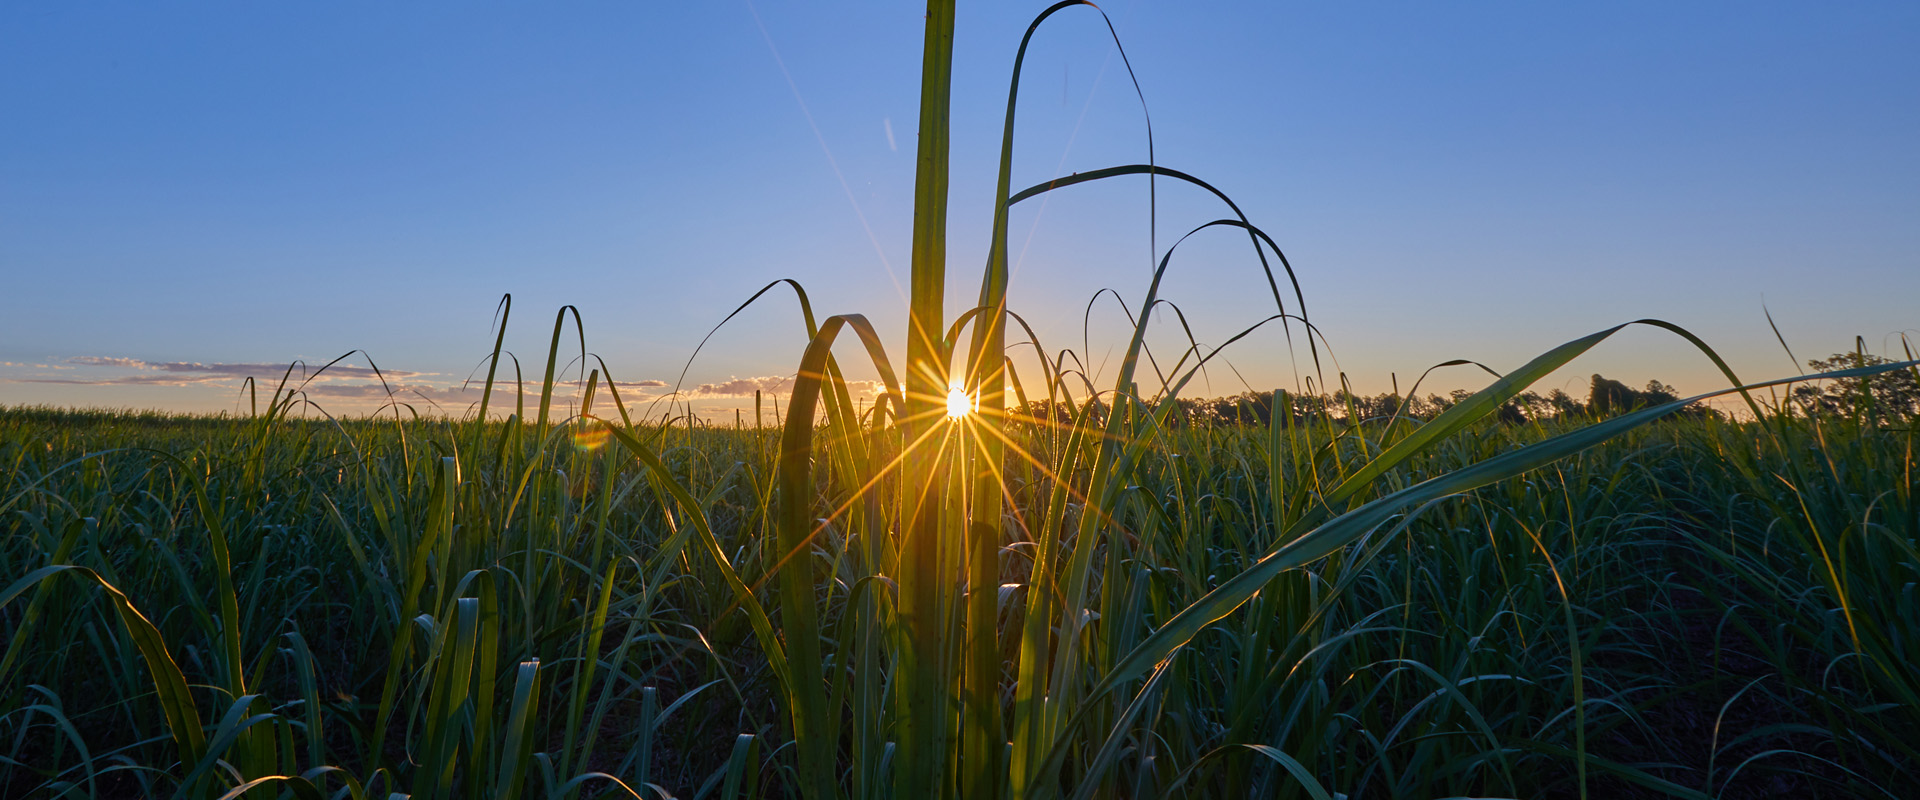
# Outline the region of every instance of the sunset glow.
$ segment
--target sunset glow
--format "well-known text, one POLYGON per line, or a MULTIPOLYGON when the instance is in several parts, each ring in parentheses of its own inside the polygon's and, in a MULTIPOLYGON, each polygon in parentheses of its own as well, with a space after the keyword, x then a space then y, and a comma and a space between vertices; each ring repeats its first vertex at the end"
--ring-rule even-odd
POLYGON ((951 385, 947 398, 947 416, 951 419, 957 419, 967 416, 973 409, 974 400, 960 384, 956 383, 951 385))

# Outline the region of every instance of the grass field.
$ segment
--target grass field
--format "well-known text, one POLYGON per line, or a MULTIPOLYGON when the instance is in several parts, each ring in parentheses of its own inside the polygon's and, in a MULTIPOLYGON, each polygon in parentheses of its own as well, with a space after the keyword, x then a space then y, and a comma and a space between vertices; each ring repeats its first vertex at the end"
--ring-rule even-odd
MULTIPOLYGON (((1115 376, 1097 385, 1006 306, 1008 209, 1041 193, 1124 176, 1191 183, 1216 194, 1232 216, 1196 227, 1246 235, 1276 304, 1271 321, 1320 364, 1299 286, 1277 244, 1207 182, 1148 162, 1083 172, 1017 192, 1010 183, 1015 101, 1010 91, 989 254, 977 303, 949 309, 944 292, 952 2, 931 2, 926 22, 908 331, 898 363, 863 316, 816 318, 802 291, 806 349, 779 428, 725 427, 632 409, 602 367, 577 383, 564 379, 568 313, 587 361, 577 310, 559 312, 537 396, 504 391, 505 302, 480 406, 463 419, 332 419, 312 411, 297 382, 259 382, 248 415, 221 417, 0 408, 0 637, 0 791, 9 797, 392 797, 966 798, 1901 797, 1920 779, 1919 507, 1916 503, 1914 362, 1852 356, 1821 363, 1828 390, 1776 381, 1712 393, 1738 399, 1745 420, 1688 410, 1701 399, 1596 387, 1588 412, 1547 414, 1528 389, 1628 325, 1577 338, 1445 404, 1367 408, 1317 371, 1303 386, 1192 412, 1179 395, 1218 348, 1154 354, 1145 344, 1178 243, 1163 247, 1115 376), (877 403, 855 402, 835 352, 881 376, 877 403), (1011 368, 1009 334, 1047 356, 1023 374, 1011 368)), ((1707 344, 1669 322, 1640 320, 1701 351, 1736 388, 1741 382, 1707 344)))
MULTIPOLYGON (((778 431, 638 424, 605 438, 578 422, 532 425, 184 417, 14 409, 0 413, 6 572, 5 794, 216 795, 262 777, 304 775, 319 791, 494 796, 657 792, 686 798, 802 795, 791 695, 814 693, 838 792, 887 797, 900 715, 895 549, 883 535, 900 517, 848 455, 883 461, 900 439, 885 427, 835 437, 808 489, 816 515, 841 510, 800 556, 814 571, 815 684, 795 685, 796 623, 780 604, 779 579, 778 431)), ((1079 501, 1058 475, 1099 448, 1045 423, 1009 423, 1010 438, 1040 463, 1010 463, 995 604, 1001 710, 1011 725, 1057 725, 1060 752, 1041 783, 1097 796, 1261 796, 1444 797, 1621 796, 1897 796, 1916 776, 1916 506, 1912 428, 1782 416, 1755 424, 1700 417, 1645 426, 1551 465, 1393 517, 1329 556, 1262 581, 1259 593, 1118 694, 1096 689, 1149 634, 1268 554, 1360 466, 1414 429, 1405 423, 1296 420, 1282 413, 1265 424, 1187 424, 1144 436, 1127 484, 1101 509, 1079 501), (1047 705, 1012 684, 1038 634, 1047 705)), ((1481 423, 1383 474, 1350 502, 1362 503, 1583 426, 1583 419, 1517 425, 1481 423)), ((963 706, 959 637, 948 635, 939 662, 948 706, 963 706)), ((942 743, 956 759, 965 715, 954 708, 942 743)), ((942 624, 963 631, 966 608, 951 603, 942 624)))

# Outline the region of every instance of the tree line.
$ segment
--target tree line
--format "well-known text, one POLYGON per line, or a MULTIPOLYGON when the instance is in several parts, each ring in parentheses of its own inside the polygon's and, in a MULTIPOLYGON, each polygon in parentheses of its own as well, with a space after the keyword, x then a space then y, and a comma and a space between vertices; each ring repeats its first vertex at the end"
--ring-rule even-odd
MULTIPOLYGON (((1171 420, 1178 425, 1265 425, 1270 423, 1277 393, 1300 424, 1326 419, 1345 421, 1387 420, 1396 417, 1424 420, 1438 415, 1474 394, 1468 389, 1455 389, 1451 393, 1403 396, 1394 391, 1366 396, 1343 388, 1331 393, 1251 391, 1227 397, 1179 399, 1171 420)), ((1863 421, 1910 420, 1920 415, 1920 370, 1908 368, 1866 377, 1838 378, 1793 386, 1788 395, 1790 411, 1809 416, 1858 418, 1863 421)), ((1492 417, 1502 423, 1520 424, 1558 419, 1600 419, 1678 400, 1681 394, 1674 387, 1655 378, 1639 389, 1596 373, 1591 376, 1584 397, 1561 390, 1523 392, 1502 405, 1492 417)), ((1891 359, 1864 353, 1843 353, 1807 362, 1815 373, 1892 363, 1891 359)), ((1076 408, 1044 399, 1029 402, 1012 411, 1018 417, 1068 423, 1076 408)), ((1683 418, 1720 417, 1721 412, 1697 403, 1676 413, 1683 418)), ((1102 418, 1108 409, 1104 400, 1097 400, 1092 414, 1102 418)))

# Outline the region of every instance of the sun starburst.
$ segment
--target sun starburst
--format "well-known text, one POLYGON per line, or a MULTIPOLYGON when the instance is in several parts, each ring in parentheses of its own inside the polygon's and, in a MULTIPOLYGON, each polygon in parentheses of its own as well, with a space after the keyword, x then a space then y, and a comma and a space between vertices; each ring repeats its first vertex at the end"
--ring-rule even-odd
POLYGON ((967 393, 963 386, 956 382, 950 385, 946 403, 947 409, 947 416, 951 419, 959 419, 967 416, 975 410, 975 399, 967 393))

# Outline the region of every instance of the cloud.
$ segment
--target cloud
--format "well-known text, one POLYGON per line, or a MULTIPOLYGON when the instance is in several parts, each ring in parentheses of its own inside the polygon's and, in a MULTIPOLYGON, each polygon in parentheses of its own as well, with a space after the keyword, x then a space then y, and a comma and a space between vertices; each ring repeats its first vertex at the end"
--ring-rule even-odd
POLYGON ((463 389, 456 387, 443 388, 425 385, 401 384, 392 384, 385 386, 375 383, 360 384, 326 384, 310 385, 301 391, 313 396, 353 399, 385 399, 390 395, 403 399, 422 396, 437 400, 478 400, 482 390, 478 387, 463 389))
MULTIPOLYGON (((664 381, 656 380, 643 380, 634 382, 618 381, 612 386, 624 396, 647 397, 658 393, 652 390, 670 385, 664 381)), ((586 383, 570 381, 557 382, 555 388, 556 395, 583 389, 586 383)), ((515 382, 511 380, 496 380, 494 387, 494 395, 510 394, 515 391, 515 382)), ((531 379, 523 383, 523 391, 536 394, 540 391, 540 383, 531 379)), ((484 388, 484 381, 470 380, 463 384, 474 392, 481 392, 484 388)), ((604 389, 608 384, 603 382, 599 385, 604 389)))
POLYGON ((766 377, 734 378, 718 383, 704 383, 684 394, 694 397, 740 397, 751 396, 757 391, 783 394, 791 391, 795 380, 790 376, 767 376, 766 377))
POLYGON ((68 363, 93 366, 111 366, 138 369, 146 369, 150 368, 147 362, 129 358, 90 356, 81 356, 67 359, 68 363))
MULTIPOLYGON (((70 357, 55 365, 0 362, 0 367, 64 370, 66 374, 38 372, 0 376, 0 383, 45 384, 88 386, 237 388, 245 377, 254 377, 260 394, 270 394, 288 372, 288 363, 210 363, 183 361, 158 362, 126 357, 90 355, 70 357)), ((439 379, 440 373, 388 370, 337 363, 318 372, 323 365, 296 361, 285 388, 317 401, 328 400, 345 405, 386 402, 389 398, 418 405, 423 399, 454 408, 479 402, 485 384, 474 381, 461 382, 439 379)), ((755 385, 781 392, 790 390, 791 378, 766 378, 707 385, 708 397, 725 397, 728 384, 742 384, 731 389, 750 397, 755 385)), ((617 383, 623 402, 643 401, 656 397, 671 384, 662 380, 651 379, 617 383)), ((496 381, 494 399, 511 401, 516 389, 536 397, 541 389, 536 380, 517 387, 513 381, 496 381)), ((571 382, 556 386, 556 396, 574 396, 585 385, 571 382)))
MULTIPOLYGON (((794 378, 789 376, 762 376, 764 377, 732 378, 723 382, 702 384, 681 394, 688 398, 726 398, 749 397, 757 390, 770 394, 789 394, 794 386, 794 378)), ((884 392, 884 384, 874 380, 848 380, 846 385, 853 396, 876 395, 884 392)))
MULTIPOLYGON (((289 363, 236 363, 154 362, 131 358, 107 356, 77 356, 65 359, 64 364, 34 365, 33 367, 67 371, 88 367, 115 370, 133 370, 137 374, 101 375, 82 372, 74 377, 10 377, 6 382, 101 386, 184 386, 228 382, 252 377, 265 387, 277 385, 282 376, 288 376, 289 363)), ((403 370, 384 370, 377 372, 370 367, 336 364, 319 372, 321 366, 295 361, 288 381, 295 386, 305 383, 310 391, 328 381, 359 379, 363 380, 384 378, 393 385, 428 374, 403 370)), ((4 366, 21 367, 27 365, 5 362, 4 366)))
POLYGON ((108 386, 115 385, 146 386, 181 386, 219 382, 229 380, 231 376, 219 375, 198 376, 186 375, 137 375, 109 378, 92 379, 72 378, 15 378, 10 381, 21 383, 44 383, 51 384, 108 386))
MULTIPOLYGON (((131 358, 96 356, 79 356, 67 359, 67 363, 77 365, 114 367, 175 374, 230 378, 254 377, 258 380, 277 379, 288 372, 290 363, 240 363, 152 362, 131 358)), ((295 362, 291 364, 293 379, 325 380, 343 378, 377 378, 383 376, 389 380, 399 380, 420 376, 426 373, 401 370, 380 370, 340 363, 325 368, 324 372, 317 372, 323 365, 295 362)))

